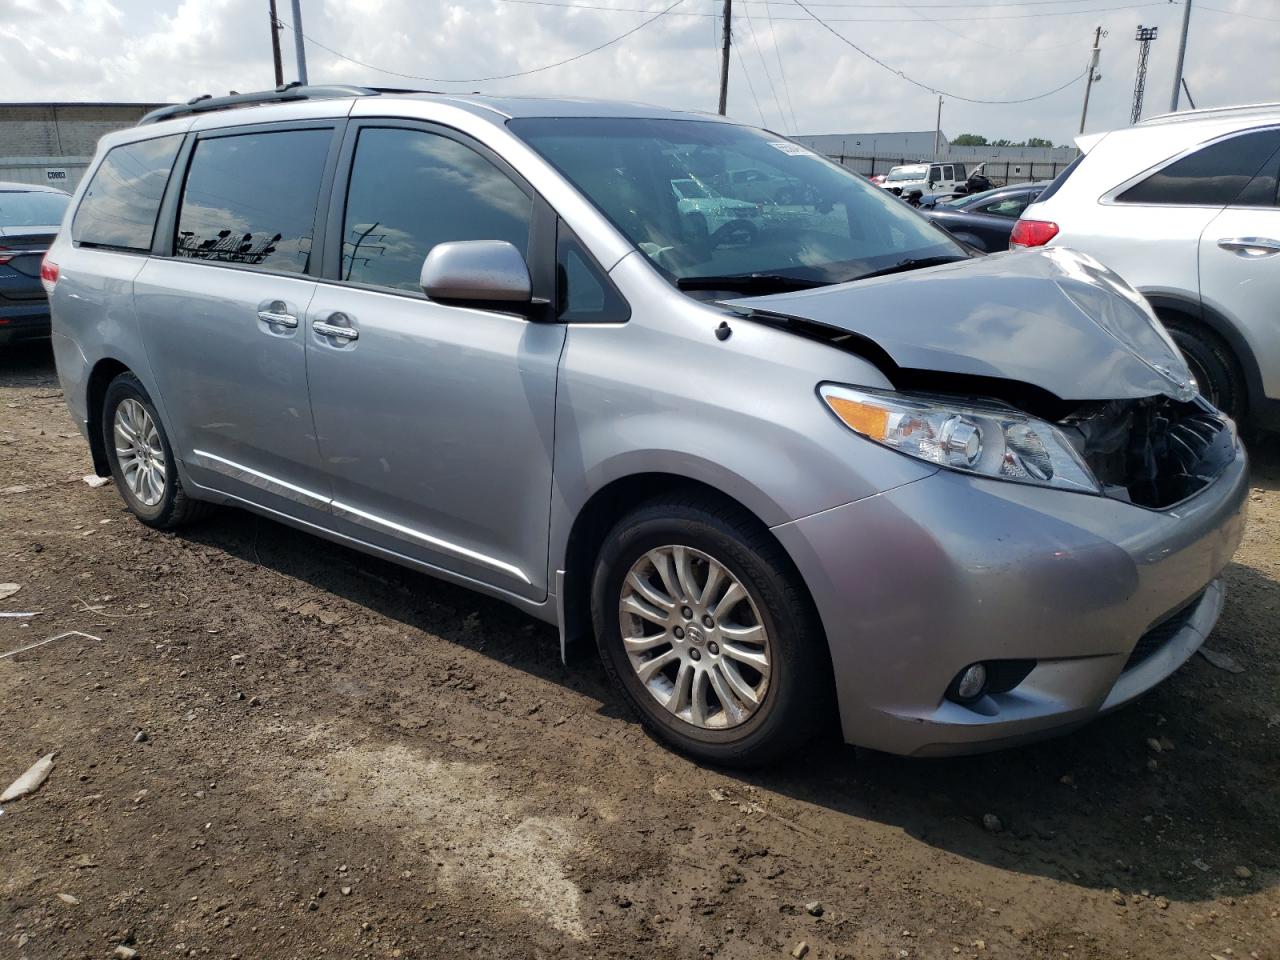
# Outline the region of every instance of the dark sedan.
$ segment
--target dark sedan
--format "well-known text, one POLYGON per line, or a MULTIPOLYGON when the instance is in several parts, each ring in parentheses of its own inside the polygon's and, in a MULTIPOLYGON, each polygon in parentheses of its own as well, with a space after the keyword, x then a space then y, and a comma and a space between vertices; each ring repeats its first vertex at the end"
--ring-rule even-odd
POLYGON ((921 212, 961 241, 982 251, 993 252, 1007 249, 1011 231, 1022 211, 1049 185, 1048 181, 1001 187, 980 193, 940 200, 930 207, 922 203, 921 212))
POLYGON ((48 338, 50 331, 50 315, 46 292, 41 282, 40 273, 43 256, 56 234, 71 197, 63 191, 54 188, 28 184, 0 182, 0 347, 18 341, 48 338))

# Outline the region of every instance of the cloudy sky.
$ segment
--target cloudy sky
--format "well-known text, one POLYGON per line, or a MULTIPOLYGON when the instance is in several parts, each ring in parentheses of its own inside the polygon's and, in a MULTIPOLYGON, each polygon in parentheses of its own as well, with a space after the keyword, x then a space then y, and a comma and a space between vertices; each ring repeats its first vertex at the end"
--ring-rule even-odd
MULTIPOLYGON (((962 100, 1014 100, 1042 94, 1083 75, 1095 25, 1104 27, 1100 82, 1094 86, 1087 129, 1100 130, 1128 124, 1137 53, 1134 32, 1139 23, 1160 28, 1151 53, 1145 113, 1164 112, 1170 95, 1182 4, 1166 0, 1025 0, 735 0, 729 114, 790 134, 933 128, 937 96, 902 76, 945 93, 943 128, 950 137, 969 131, 1017 140, 1036 135, 1067 143, 1078 127, 1084 85, 1080 81, 1053 95, 1021 104, 980 104, 962 100), (867 56, 842 41, 836 33, 857 44, 867 56), (828 24, 817 23, 798 3, 828 24)), ((678 107, 716 109, 721 0, 562 0, 302 0, 310 80, 517 94, 548 93, 634 99, 678 107), (630 36, 568 64, 505 79, 479 79, 535 70, 587 51, 638 27, 630 36)), ((267 0, 0 0, 0 61, 7 67, 4 100, 167 101, 204 93, 268 88, 273 82, 267 0)), ((1194 0, 1185 77, 1199 106, 1280 100, 1280 0, 1194 0)), ((282 33, 286 80, 296 77, 292 33, 282 33)), ((278 0, 280 17, 290 21, 290 0, 278 0)))

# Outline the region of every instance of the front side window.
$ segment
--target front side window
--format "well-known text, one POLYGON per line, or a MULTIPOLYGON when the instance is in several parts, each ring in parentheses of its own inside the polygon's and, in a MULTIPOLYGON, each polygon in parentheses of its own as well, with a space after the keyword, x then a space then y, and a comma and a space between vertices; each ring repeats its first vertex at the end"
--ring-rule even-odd
POLYGON ((726 277, 739 281, 770 281, 776 277, 801 285, 843 281, 919 259, 966 256, 961 246, 902 202, 847 169, 766 131, 718 121, 622 118, 523 118, 510 121, 507 126, 551 163, 671 281, 688 289, 726 277), (688 180, 701 187, 695 196, 685 191, 688 180))
POLYGON ((150 251, 158 212, 172 167, 183 138, 180 134, 118 146, 110 150, 96 171, 77 210, 72 227, 72 240, 78 244, 142 252, 150 251))
POLYGON ((1117 202, 1171 205, 1227 206, 1237 199, 1268 160, 1280 147, 1280 130, 1263 130, 1232 137, 1210 144, 1169 164, 1118 196, 1117 202))
POLYGON ((197 142, 187 177, 178 219, 175 254, 179 257, 222 263, 255 266, 283 272, 305 273, 309 265, 319 190, 332 135, 330 129, 307 129, 213 137, 197 142))
MULTIPOLYGON (((421 266, 430 250, 441 242, 474 240, 506 240, 527 257, 533 200, 489 160, 467 146, 445 136, 401 128, 366 128, 360 132, 354 157, 342 230, 342 279, 420 293, 421 266)), ((668 183, 668 194, 675 203, 673 187, 668 183)))

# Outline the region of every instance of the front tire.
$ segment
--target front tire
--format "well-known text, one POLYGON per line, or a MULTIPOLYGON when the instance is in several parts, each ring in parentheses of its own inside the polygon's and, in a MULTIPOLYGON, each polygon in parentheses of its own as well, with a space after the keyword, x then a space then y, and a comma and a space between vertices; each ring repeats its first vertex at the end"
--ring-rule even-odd
POLYGON ((604 538, 591 588, 593 625, 607 672, 651 733, 694 759, 741 768, 769 763, 801 746, 831 717, 832 692, 829 659, 816 613, 788 558, 761 524, 742 510, 692 498, 650 502, 621 519, 604 538))
POLYGON ((104 442, 112 477, 130 512, 146 525, 159 529, 173 529, 194 521, 206 513, 209 505, 191 498, 183 488, 172 449, 155 407, 143 385, 131 372, 123 372, 109 384, 104 398, 102 422, 104 442))
POLYGON ((1161 317, 1162 321, 1185 358, 1203 396, 1216 407, 1240 423, 1247 411, 1247 401, 1243 378, 1235 361, 1226 345, 1215 335, 1195 325, 1184 323, 1176 319, 1161 317))

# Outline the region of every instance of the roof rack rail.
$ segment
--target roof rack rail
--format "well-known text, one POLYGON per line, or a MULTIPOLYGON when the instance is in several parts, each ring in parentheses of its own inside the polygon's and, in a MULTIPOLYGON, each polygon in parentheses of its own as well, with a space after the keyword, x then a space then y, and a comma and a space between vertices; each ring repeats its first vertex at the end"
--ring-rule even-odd
POLYGON ((148 113, 139 120, 140 126, 182 116, 263 104, 315 99, 330 99, 363 96, 376 96, 380 91, 372 88, 349 85, 305 85, 295 82, 271 90, 243 94, 235 93, 221 97, 206 95, 196 97, 184 103, 159 108, 148 113))
POLYGON ((1228 117, 1239 114, 1262 113, 1274 112, 1280 109, 1280 103, 1272 102, 1200 108, 1166 113, 1150 116, 1139 121, 1139 125, 1153 125, 1201 119, 1211 119, 1217 117, 1228 117))

